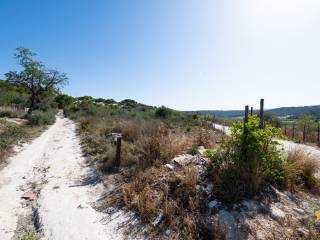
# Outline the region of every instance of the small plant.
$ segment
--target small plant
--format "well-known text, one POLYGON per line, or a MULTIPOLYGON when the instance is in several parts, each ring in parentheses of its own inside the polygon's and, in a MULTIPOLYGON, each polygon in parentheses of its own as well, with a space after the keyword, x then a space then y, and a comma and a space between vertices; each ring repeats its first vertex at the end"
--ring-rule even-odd
POLYGON ((224 200, 228 202, 233 202, 257 194, 267 183, 278 184, 282 182, 283 178, 282 162, 283 162, 282 154, 277 149, 278 142, 274 139, 281 136, 281 131, 269 125, 261 129, 259 119, 255 116, 250 116, 247 125, 239 122, 233 125, 231 137, 223 143, 220 149, 215 152, 210 152, 209 156, 212 162, 212 174, 218 195, 224 200))
POLYGON ((45 111, 35 110, 27 116, 28 121, 29 119, 29 124, 33 126, 49 125, 54 123, 55 121, 55 112, 51 110, 52 111, 45 111))
POLYGON ((23 236, 18 239, 20 240, 39 240, 40 238, 38 235, 38 234, 31 232, 29 233, 27 233, 23 235, 23 236))

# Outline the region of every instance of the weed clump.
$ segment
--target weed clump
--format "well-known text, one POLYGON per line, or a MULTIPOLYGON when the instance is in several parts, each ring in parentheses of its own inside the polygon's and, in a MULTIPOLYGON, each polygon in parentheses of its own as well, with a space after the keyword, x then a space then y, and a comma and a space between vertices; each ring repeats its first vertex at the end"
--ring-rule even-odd
POLYGON ((319 172, 320 168, 319 160, 314 156, 306 152, 301 149, 297 148, 292 150, 288 152, 288 155, 284 162, 283 166, 284 170, 284 179, 283 183, 285 187, 292 191, 296 191, 298 187, 302 187, 315 193, 320 193, 320 179, 314 175, 319 172))
POLYGON ((199 232, 200 211, 201 209, 200 194, 197 190, 198 174, 196 167, 184 167, 177 172, 169 171, 165 166, 159 167, 152 167, 143 172, 139 172, 132 182, 125 184, 122 189, 123 202, 126 207, 136 211, 142 219, 151 225, 156 228, 157 234, 170 228, 170 239, 197 239, 199 232))

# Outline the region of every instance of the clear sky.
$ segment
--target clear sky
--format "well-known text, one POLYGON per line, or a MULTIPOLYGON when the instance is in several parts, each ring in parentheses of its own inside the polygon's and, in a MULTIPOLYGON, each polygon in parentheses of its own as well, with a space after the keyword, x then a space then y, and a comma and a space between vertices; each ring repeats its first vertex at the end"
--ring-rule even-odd
POLYGON ((29 48, 38 53, 38 58, 51 67, 55 67, 68 74, 70 83, 63 91, 74 96, 89 95, 120 100, 129 98, 151 105, 162 105, 181 110, 218 109, 242 109, 245 104, 258 106, 259 97, 265 98, 267 108, 282 106, 320 105, 320 0, 0 0, 0 79, 8 71, 18 68, 13 57, 15 47, 21 46, 29 48))

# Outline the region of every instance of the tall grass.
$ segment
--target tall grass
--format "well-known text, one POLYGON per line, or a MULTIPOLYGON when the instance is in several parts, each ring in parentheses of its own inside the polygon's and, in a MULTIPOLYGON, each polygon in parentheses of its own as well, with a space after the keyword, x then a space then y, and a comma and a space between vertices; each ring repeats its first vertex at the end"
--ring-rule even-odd
POLYGON ((284 181, 283 183, 285 187, 292 191, 298 190, 296 188, 302 187, 315 193, 320 193, 320 179, 315 175, 319 174, 320 168, 320 163, 318 158, 314 156, 300 148, 295 148, 297 149, 290 150, 286 159, 284 163, 284 181))

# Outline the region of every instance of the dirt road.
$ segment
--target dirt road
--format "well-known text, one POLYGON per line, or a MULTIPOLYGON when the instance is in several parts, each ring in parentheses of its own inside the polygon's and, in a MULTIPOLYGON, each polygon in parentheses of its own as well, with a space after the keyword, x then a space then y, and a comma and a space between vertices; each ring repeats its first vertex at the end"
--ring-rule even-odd
POLYGON ((32 216, 34 223, 40 232, 43 239, 62 240, 77 240, 122 239, 124 235, 118 228, 119 224, 126 220, 125 214, 119 213, 117 218, 106 222, 102 220, 105 216, 92 208, 92 204, 103 194, 101 184, 85 184, 84 180, 90 175, 90 170, 85 164, 85 159, 82 157, 79 140, 76 134, 76 126, 71 120, 58 116, 55 124, 31 143, 26 145, 14 156, 9 159, 9 164, 0 173, 0 240, 7 240, 16 238, 17 232, 25 216, 29 214, 30 200, 34 200, 32 206, 32 216))

